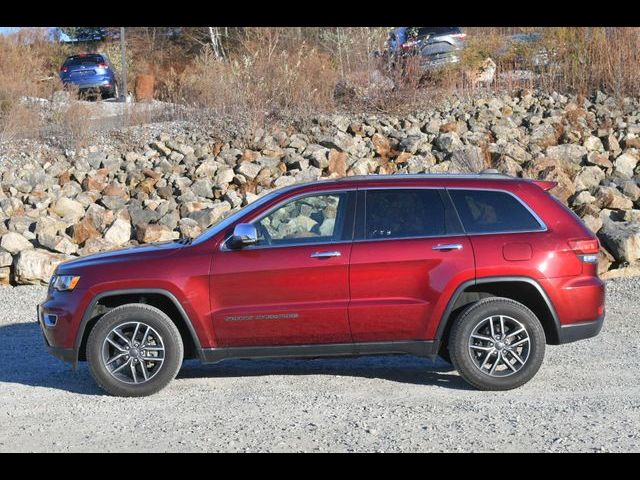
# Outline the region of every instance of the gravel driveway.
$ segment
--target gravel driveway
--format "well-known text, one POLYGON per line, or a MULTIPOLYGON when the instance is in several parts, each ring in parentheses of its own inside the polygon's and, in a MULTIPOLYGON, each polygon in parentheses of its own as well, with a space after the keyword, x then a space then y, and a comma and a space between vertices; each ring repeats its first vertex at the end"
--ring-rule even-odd
POLYGON ((640 451, 640 333, 640 278, 611 280, 607 283, 607 318, 602 333, 596 338, 559 347, 549 347, 541 371, 526 385, 511 392, 480 392, 471 389, 447 364, 413 357, 362 357, 357 359, 228 361, 207 367, 188 361, 175 381, 156 396, 134 399, 107 397, 94 385, 85 363, 77 371, 47 354, 35 319, 35 306, 45 295, 44 287, 0 288, 0 451, 439 451, 640 451))

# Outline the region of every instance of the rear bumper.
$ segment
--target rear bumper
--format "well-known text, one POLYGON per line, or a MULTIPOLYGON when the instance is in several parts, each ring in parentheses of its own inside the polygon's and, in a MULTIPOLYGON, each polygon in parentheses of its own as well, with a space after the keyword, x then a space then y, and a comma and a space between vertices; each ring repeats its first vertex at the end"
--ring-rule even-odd
POLYGON ((70 80, 65 80, 62 82, 66 85, 73 85, 81 89, 97 88, 106 89, 110 89, 114 88, 114 83, 111 79, 105 78, 103 79, 92 79, 85 82, 70 80))
POLYGON ((593 337, 599 334, 602 328, 604 321, 604 314, 595 321, 577 323, 566 325, 562 325, 558 332, 559 344, 569 343, 593 337))

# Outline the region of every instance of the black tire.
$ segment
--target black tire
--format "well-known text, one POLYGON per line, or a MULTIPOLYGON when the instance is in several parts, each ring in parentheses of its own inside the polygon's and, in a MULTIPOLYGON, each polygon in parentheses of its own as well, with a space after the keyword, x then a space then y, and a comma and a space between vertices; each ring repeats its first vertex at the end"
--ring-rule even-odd
POLYGON ((109 311, 96 323, 87 340, 86 355, 91 374, 98 385, 109 394, 116 396, 135 397, 146 396, 156 393, 162 389, 175 378, 181 366, 184 353, 183 343, 178 328, 164 312, 154 307, 145 304, 135 303, 121 306, 109 311), (125 325, 133 322, 139 322, 145 326, 149 326, 159 334, 164 350, 164 359, 148 380, 141 383, 127 383, 115 377, 108 369, 103 358, 103 347, 110 332, 120 325, 125 325))
POLYGON ((107 90, 101 90, 100 96, 102 100, 109 99, 115 99, 117 100, 119 93, 118 87, 115 83, 114 86, 107 90))
POLYGON ((438 356, 446 362, 450 364, 452 363, 451 356, 447 346, 445 344, 440 350, 438 356))
MULTIPOLYGON (((471 385, 481 390, 508 390, 516 388, 528 382, 538 371, 544 358, 546 340, 543 328, 536 316, 531 310, 522 304, 511 299, 498 297, 490 297, 479 301, 464 309, 453 325, 449 339, 448 350, 451 356, 451 361, 462 377, 471 385), (519 370, 512 372, 504 361, 498 362, 499 355, 497 349, 489 360, 495 359, 505 376, 493 376, 476 364, 485 358, 482 350, 474 350, 470 345, 471 335, 478 326, 487 325, 487 318, 500 316, 510 317, 509 322, 514 320, 527 330, 529 341, 524 343, 527 347, 527 355, 522 366, 508 351, 508 358, 519 370), (474 361, 473 354, 479 355, 474 361)), ((498 342, 487 342, 479 345, 498 345, 498 342)), ((511 333, 505 328, 507 334, 511 333)))

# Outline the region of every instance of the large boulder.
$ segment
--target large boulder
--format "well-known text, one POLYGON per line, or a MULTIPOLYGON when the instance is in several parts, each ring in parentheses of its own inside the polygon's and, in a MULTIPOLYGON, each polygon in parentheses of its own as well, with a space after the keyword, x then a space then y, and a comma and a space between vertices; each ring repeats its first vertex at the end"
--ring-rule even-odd
POLYGON ((454 151, 463 147, 463 145, 458 135, 454 132, 448 132, 450 133, 445 133, 438 136, 435 142, 436 147, 440 150, 444 152, 450 153, 454 151))
POLYGON ((10 281, 11 271, 10 267, 0 267, 0 286, 6 286, 10 284, 10 281))
POLYGON ((485 158, 481 148, 473 145, 468 145, 464 147, 456 149, 451 155, 450 159, 451 161, 451 166, 450 168, 452 172, 469 173, 476 173, 481 171, 486 167, 485 158))
POLYGON ((31 249, 22 251, 18 254, 15 260, 14 276, 17 284, 46 284, 48 283, 58 264, 68 259, 67 255, 54 253, 39 249, 31 249))
POLYGON ((121 218, 117 218, 113 223, 106 231, 104 237, 105 240, 117 246, 121 246, 125 244, 130 241, 131 235, 131 223, 121 218))
POLYGON ((73 254, 77 252, 78 248, 77 244, 73 243, 69 237, 65 236, 46 234, 40 234, 37 238, 40 245, 46 248, 55 252, 69 254, 73 254))
POLYGON ((32 249, 33 247, 32 243, 22 235, 16 232, 9 232, 4 234, 0 240, 0 248, 13 255, 15 255, 24 250, 32 249))
POLYGON ((596 201, 599 207, 616 210, 628 210, 633 208, 633 202, 622 194, 617 188, 608 186, 601 186, 596 193, 596 201))
POLYGON ((74 242, 79 245, 83 245, 88 239, 93 238, 98 238, 100 234, 94 225, 94 223, 91 218, 86 217, 79 222, 75 223, 71 228, 72 236, 74 242))
POLYGON ((599 230, 598 235, 608 249, 619 262, 623 262, 632 263, 640 258, 640 224, 636 222, 617 222, 610 219, 605 216, 603 219, 603 227, 599 230))
POLYGON ((588 152, 584 146, 573 144, 562 144, 564 145, 551 146, 546 149, 546 153, 547 157, 554 158, 562 161, 580 165, 586 157, 588 152))
POLYGON ((253 180, 260 172, 262 168, 261 165, 255 163, 249 162, 244 162, 237 168, 237 172, 243 175, 249 180, 253 180))
POLYGON ((551 193, 565 203, 567 203, 568 199, 575 194, 576 189, 566 165, 561 160, 550 158, 541 158, 531 162, 525 172, 525 177, 540 180, 553 181, 557 182, 557 186, 550 190, 551 193))
POLYGON ((530 142, 541 147, 546 147, 556 145, 559 137, 557 129, 551 124, 547 123, 543 123, 532 127, 530 135, 530 142))
POLYGON ((13 258, 11 254, 7 252, 1 251, 0 252, 0 267, 9 267, 11 266, 13 262, 13 258))
POLYGON ((215 204, 210 208, 204 209, 191 213, 188 217, 196 221, 202 230, 217 222, 223 215, 231 210, 231 206, 226 200, 215 204))
POLYGON ((638 163, 638 159, 630 153, 624 153, 615 159, 614 164, 614 170, 616 174, 624 178, 629 178, 633 177, 635 168, 638 163))
POLYGON ((174 240, 179 237, 179 233, 171 230, 168 226, 161 224, 149 224, 137 226, 137 238, 140 243, 154 243, 174 240))
POLYGON ((84 208, 81 203, 71 199, 65 197, 61 197, 55 204, 52 209, 54 213, 61 217, 66 221, 70 223, 74 223, 80 219, 84 216, 84 208))
POLYGON ((575 186, 577 191, 588 190, 592 191, 599 186, 601 182, 605 179, 605 173, 598 166, 587 166, 582 168, 574 180, 575 186))

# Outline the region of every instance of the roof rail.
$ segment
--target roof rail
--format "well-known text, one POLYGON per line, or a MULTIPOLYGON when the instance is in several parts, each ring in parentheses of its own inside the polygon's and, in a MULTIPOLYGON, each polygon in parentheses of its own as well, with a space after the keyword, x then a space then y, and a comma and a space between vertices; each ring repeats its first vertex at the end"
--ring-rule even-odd
POLYGON ((414 179, 429 179, 453 179, 457 178, 466 179, 481 179, 489 177, 496 179, 512 180, 516 180, 517 178, 500 172, 494 169, 486 169, 479 173, 429 173, 407 174, 400 173, 398 174, 376 174, 349 176, 339 178, 334 180, 336 181, 369 180, 414 179))

